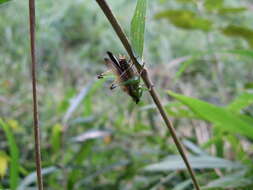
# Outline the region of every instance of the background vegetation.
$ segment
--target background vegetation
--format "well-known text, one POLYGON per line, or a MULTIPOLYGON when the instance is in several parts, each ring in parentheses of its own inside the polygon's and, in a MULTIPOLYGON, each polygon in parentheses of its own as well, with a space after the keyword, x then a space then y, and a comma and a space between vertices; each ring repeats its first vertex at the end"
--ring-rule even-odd
MULTIPOLYGON (((106 70, 103 61, 106 51, 110 50, 116 54, 126 54, 122 46, 95 1, 37 0, 37 32, 38 86, 43 168, 45 189, 97 189, 101 190, 122 189, 149 189, 156 190, 171 189, 176 190, 193 188, 188 175, 168 132, 150 99, 145 93, 141 102, 137 105, 125 94, 119 90, 109 91, 109 81, 96 79, 96 75, 106 70)), ((158 0, 149 2, 147 11, 144 56, 157 89, 183 143, 186 147, 192 166, 203 189, 215 189, 248 190, 253 188, 253 96, 252 92, 253 86, 253 38, 252 13, 253 5, 251 1, 221 0, 158 0)), ((35 189, 36 184, 32 122, 32 105, 28 24, 28 2, 14 0, 0 5, 0 55, 0 189, 35 189)), ((126 33, 130 35, 130 24, 136 0, 108 0, 126 33)))

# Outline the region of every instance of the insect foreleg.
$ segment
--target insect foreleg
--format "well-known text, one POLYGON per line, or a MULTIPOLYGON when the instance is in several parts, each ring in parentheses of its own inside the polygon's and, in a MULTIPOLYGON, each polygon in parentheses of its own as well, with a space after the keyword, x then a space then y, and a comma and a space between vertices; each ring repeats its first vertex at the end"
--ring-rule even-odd
POLYGON ((113 73, 112 72, 111 70, 108 70, 102 73, 97 76, 98 79, 102 79, 106 76, 108 76, 113 73))
POLYGON ((139 84, 138 79, 133 79, 135 78, 131 79, 130 79, 126 81, 122 82, 118 83, 120 82, 117 82, 117 80, 113 82, 110 86, 111 91, 112 90, 117 87, 120 86, 122 86, 134 84, 138 84, 138 82, 139 84))
POLYGON ((118 85, 114 83, 113 82, 110 86, 110 90, 112 90, 119 86, 120 85, 118 85))

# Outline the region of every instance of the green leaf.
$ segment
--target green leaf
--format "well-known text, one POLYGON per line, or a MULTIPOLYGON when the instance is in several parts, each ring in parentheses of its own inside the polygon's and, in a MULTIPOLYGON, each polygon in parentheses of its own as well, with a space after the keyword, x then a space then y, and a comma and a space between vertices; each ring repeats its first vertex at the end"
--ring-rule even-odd
POLYGON ((213 136, 220 136, 220 138, 218 139, 216 139, 215 144, 216 156, 220 157, 224 157, 224 141, 223 137, 225 133, 223 132, 225 131, 221 130, 223 129, 217 126, 213 126, 213 136))
MULTIPOLYGON (((17 190, 27 190, 29 186, 30 185, 34 183, 36 183, 37 177, 36 171, 35 171, 31 173, 23 179, 17 190)), ((42 171, 42 176, 44 176, 54 172, 58 170, 59 169, 53 166, 51 167, 43 168, 42 171)))
POLYGON ((221 29, 222 33, 227 36, 232 37, 238 37, 242 38, 247 41, 249 45, 253 48, 253 31, 252 29, 241 26, 231 25, 230 25, 226 27, 221 29))
POLYGON ((251 105, 252 103, 253 105, 253 94, 249 93, 244 93, 242 94, 238 97, 231 103, 226 107, 231 111, 236 112, 238 112, 247 107, 251 105))
POLYGON ((229 50, 224 52, 226 52, 239 55, 248 57, 253 58, 253 51, 252 50, 244 49, 238 49, 234 50, 229 50))
POLYGON ((218 12, 219 14, 223 15, 228 14, 232 14, 241 13, 247 10, 247 8, 243 7, 236 7, 238 8, 232 7, 223 7, 219 9, 218 12))
POLYGON ((253 89, 253 82, 249 82, 245 84, 244 87, 246 89, 253 89))
POLYGON ((191 179, 187 179, 187 180, 177 183, 173 189, 171 190, 184 190, 188 188, 186 187, 190 187, 192 183, 191 179))
POLYGON ((250 37, 248 36, 252 37, 253 33, 253 30, 245 27, 244 26, 230 25, 226 26, 228 27, 223 28, 223 30, 222 30, 225 35, 232 36, 246 37, 250 37))
POLYGON ((182 142, 187 149, 188 149, 195 154, 200 156, 204 156, 208 154, 201 148, 195 144, 188 140, 183 140, 182 142))
POLYGON ((84 87, 83 88, 79 93, 74 99, 72 99, 71 103, 68 109, 63 118, 63 123, 65 123, 71 118, 73 114, 80 105, 84 98, 85 99, 89 93, 91 88, 93 84, 91 81, 90 83, 89 83, 84 87))
POLYGON ((16 189, 17 186, 19 181, 19 170, 18 172, 19 166, 19 151, 17 145, 15 141, 15 138, 10 129, 10 127, 8 127, 4 121, 0 118, 0 128, 1 126, 6 136, 8 142, 10 153, 11 160, 9 161, 11 162, 10 169, 10 189, 16 189))
POLYGON ((189 109, 186 106, 179 102, 173 102, 175 103, 171 103, 165 106, 165 108, 166 112, 170 115, 178 118, 181 117, 189 118, 194 119, 199 119, 198 115, 197 115, 189 109))
POLYGON ((147 4, 147 0, 138 0, 135 11, 134 15, 131 22, 131 32, 130 37, 132 45, 136 54, 141 58, 143 53, 144 41, 145 28, 146 12, 147 4))
POLYGON ((61 147, 62 133, 63 126, 59 124, 55 124, 52 128, 51 136, 50 141, 51 139, 51 143, 52 151, 55 152, 59 151, 60 147, 61 147))
MULTIPOLYGON (((238 162, 234 162, 220 158, 216 157, 208 156, 194 156, 190 155, 192 156, 188 156, 189 161, 193 169, 214 169, 218 168, 235 169, 244 168, 244 166, 238 162)), ((179 155, 174 155, 167 157, 165 160, 158 163, 152 164, 144 168, 145 172, 146 171, 152 172, 165 171, 184 170, 187 169, 182 159, 179 155)))
POLYGON ((246 122, 251 125, 252 125, 253 121, 253 117, 251 117, 247 115, 242 114, 238 114, 238 115, 242 121, 243 120, 245 122, 246 122))
POLYGON ((197 114, 203 119, 210 122, 226 131, 230 132, 234 134, 239 134, 250 138, 253 139, 253 126, 249 124, 249 123, 242 119, 236 114, 224 108, 216 106, 212 104, 193 98, 185 96, 171 92, 168 92, 171 96, 175 98, 179 101, 184 104, 197 114))
POLYGON ((205 0, 204 5, 206 9, 210 11, 221 8, 223 6, 224 2, 224 0, 205 0))
POLYGON ((206 19, 203 19, 199 17, 194 12, 186 10, 168 10, 160 12, 154 16, 156 17, 154 18, 159 19, 164 18, 168 19, 171 23, 177 27, 184 29, 193 30, 201 30, 206 32, 211 30, 212 28, 212 22, 206 19))
POLYGON ((253 177, 245 177, 245 171, 240 171, 233 174, 225 176, 213 181, 209 182, 207 186, 203 187, 203 189, 207 189, 222 188, 230 189, 231 188, 240 188, 248 186, 253 184, 253 177))
POLYGON ((10 1, 11 0, 0 0, 0 4, 10 1))

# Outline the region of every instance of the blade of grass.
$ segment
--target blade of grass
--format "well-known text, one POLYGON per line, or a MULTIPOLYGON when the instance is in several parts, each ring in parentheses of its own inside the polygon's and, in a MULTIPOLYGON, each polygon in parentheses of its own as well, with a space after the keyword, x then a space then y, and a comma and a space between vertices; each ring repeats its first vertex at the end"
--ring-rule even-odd
MULTIPOLYGON (((205 156, 188 156, 189 161, 190 160, 192 168, 197 169, 214 169, 218 168, 223 169, 229 169, 240 170, 245 168, 246 166, 242 164, 239 162, 235 162, 228 160, 220 158, 207 155, 203 155, 205 156)), ((187 169, 186 167, 178 155, 170 155, 164 160, 160 162, 149 165, 144 168, 144 171, 155 172, 170 171, 183 170, 187 169)))
POLYGON ((223 52, 228 53, 229 53, 242 56, 253 58, 253 51, 248 49, 235 49, 233 50, 227 50, 223 52))
MULTIPOLYGON (((80 92, 71 102, 71 104, 64 116, 63 118, 63 122, 65 126, 68 120, 69 120, 74 112, 81 103, 84 98, 86 97, 89 92, 92 85, 92 83, 90 83, 86 85, 80 92)), ((63 129, 66 130, 66 129, 67 128, 63 129)))
POLYGON ((226 107, 231 111, 235 112, 239 112, 243 109, 253 104, 253 94, 249 93, 245 93, 247 92, 243 93, 235 99, 226 107))
POLYGON ((225 176, 210 182, 204 187, 202 188, 205 189, 213 189, 213 190, 222 188, 223 189, 240 189, 244 187, 246 187, 253 184, 252 176, 246 177, 245 174, 246 171, 245 170, 241 170, 241 171, 233 173, 233 174, 225 176))
POLYGON ((10 151, 11 160, 10 171, 10 189, 16 189, 17 186, 19 182, 18 170, 19 168, 19 151, 17 145, 15 141, 15 138, 10 129, 5 122, 1 119, 0 120, 0 128, 1 126, 6 136, 10 151))
POLYGON ((133 47, 136 54, 137 55, 141 58, 143 53, 144 42, 145 26, 146 9, 147 5, 147 0, 138 0, 137 3, 134 15, 131 22, 131 30, 130 37, 131 43, 133 47))
MULTIPOLYGON (((27 189, 29 186, 30 185, 36 182, 36 172, 33 172, 31 173, 23 179, 17 190, 27 190, 27 189)), ((44 168, 42 170, 42 174, 43 176, 57 171, 59 169, 53 166, 50 167, 44 168)))

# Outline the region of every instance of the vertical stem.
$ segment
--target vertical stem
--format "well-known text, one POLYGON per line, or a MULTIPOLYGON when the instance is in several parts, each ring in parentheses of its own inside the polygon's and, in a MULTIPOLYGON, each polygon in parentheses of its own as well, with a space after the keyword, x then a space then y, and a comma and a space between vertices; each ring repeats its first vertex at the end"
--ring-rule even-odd
POLYGON ((135 56, 129 41, 124 33, 122 28, 117 21, 110 8, 106 2, 106 0, 95 0, 103 11, 105 15, 108 19, 115 31, 122 43, 129 55, 135 66, 138 70, 145 84, 148 88, 151 96, 156 105, 156 106, 166 125, 171 134, 173 139, 182 158, 188 170, 191 177, 196 190, 200 190, 200 188, 197 181, 193 170, 192 169, 185 153, 182 145, 176 134, 176 132, 172 124, 168 118, 164 109, 162 105, 159 97, 149 76, 147 69, 142 67, 135 56))
POLYGON ((38 118, 38 111, 37 94, 36 75, 36 64, 35 45, 35 0, 29 0, 29 11, 30 31, 30 41, 31 51, 31 55, 32 79, 32 83, 33 103, 33 107, 34 131, 35 148, 36 164, 37 179, 38 187, 39 190, 43 190, 43 181, 41 171, 41 159, 40 140, 40 132, 38 118))

